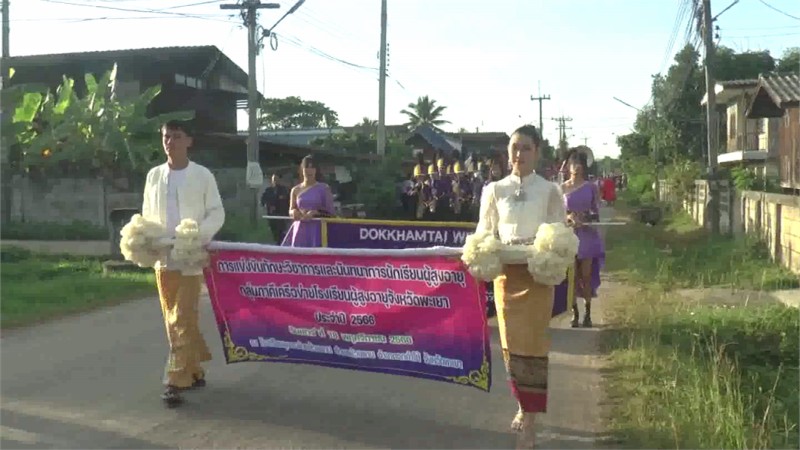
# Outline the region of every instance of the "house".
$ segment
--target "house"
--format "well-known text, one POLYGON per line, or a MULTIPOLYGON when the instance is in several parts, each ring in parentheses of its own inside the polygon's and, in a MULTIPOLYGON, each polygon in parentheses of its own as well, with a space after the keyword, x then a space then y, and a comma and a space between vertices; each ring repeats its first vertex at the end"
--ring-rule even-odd
POLYGON ((760 137, 763 145, 770 149, 775 148, 777 152, 779 178, 782 188, 800 190, 800 74, 784 75, 760 76, 751 100, 746 109, 747 120, 754 120, 762 122, 763 133, 760 137), (763 126, 767 122, 771 126, 763 126))
MULTIPOLYGON (((777 160, 774 147, 770 147, 770 139, 761 137, 770 135, 770 124, 773 128, 773 136, 775 125, 755 119, 747 119, 745 112, 755 93, 758 83, 758 79, 747 79, 718 82, 715 86, 716 102, 719 107, 720 125, 721 146, 717 158, 717 164, 724 167, 730 167, 743 164, 757 169, 763 174, 777 176, 777 160)), ((704 107, 707 103, 707 95, 700 101, 704 107)))
POLYGON ((148 114, 152 115, 183 110, 194 110, 196 115, 194 122, 195 129, 205 132, 226 132, 235 133, 237 129, 237 103, 247 99, 248 74, 215 46, 177 47, 150 48, 9 57, 4 62, 5 66, 14 69, 15 74, 8 84, 37 83, 56 89, 61 83, 63 75, 74 79, 76 92, 80 95, 85 91, 84 75, 92 72, 97 78, 117 64, 117 92, 120 97, 134 96, 159 83, 163 87, 160 95, 149 105, 148 114))

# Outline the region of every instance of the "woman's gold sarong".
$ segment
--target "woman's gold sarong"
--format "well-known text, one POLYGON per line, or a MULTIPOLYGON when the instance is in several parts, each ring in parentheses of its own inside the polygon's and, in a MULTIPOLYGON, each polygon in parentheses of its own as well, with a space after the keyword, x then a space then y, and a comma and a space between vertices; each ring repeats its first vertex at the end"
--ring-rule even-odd
POLYGON ((503 272, 495 281, 495 298, 503 355, 512 391, 524 412, 546 412, 547 403, 548 355, 550 342, 548 329, 552 315, 554 292, 553 286, 544 285, 536 282, 528 271, 527 265, 504 265, 503 272))

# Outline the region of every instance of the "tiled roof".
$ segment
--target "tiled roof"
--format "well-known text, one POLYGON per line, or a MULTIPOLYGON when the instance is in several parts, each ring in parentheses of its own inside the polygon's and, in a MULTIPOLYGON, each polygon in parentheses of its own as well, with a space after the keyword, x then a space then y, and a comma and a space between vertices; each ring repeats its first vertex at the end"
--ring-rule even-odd
POLYGON ((777 106, 782 107, 786 104, 800 102, 800 75, 795 74, 789 75, 775 75, 761 77, 760 86, 766 91, 777 106))

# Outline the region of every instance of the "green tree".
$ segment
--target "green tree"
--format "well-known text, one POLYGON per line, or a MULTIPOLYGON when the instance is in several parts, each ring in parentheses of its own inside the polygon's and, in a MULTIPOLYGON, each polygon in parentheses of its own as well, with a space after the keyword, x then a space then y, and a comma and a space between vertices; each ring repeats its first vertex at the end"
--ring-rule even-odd
POLYGON ((735 53, 732 49, 722 46, 716 49, 715 67, 717 80, 722 81, 746 79, 756 79, 760 74, 772 72, 776 67, 775 61, 768 50, 739 53, 735 53))
POLYGON ((276 98, 264 99, 261 104, 261 112, 259 118, 259 127, 263 129, 288 129, 311 128, 333 128, 339 125, 338 113, 330 108, 322 102, 305 100, 295 96, 291 96, 282 99, 276 98))
MULTIPOLYGON (((408 176, 403 170, 403 162, 411 157, 411 148, 404 143, 403 137, 389 134, 387 138, 385 155, 379 160, 365 161, 350 164, 349 168, 354 180, 357 180, 353 201, 366 205, 367 213, 370 217, 387 219, 399 217, 400 213, 395 183, 408 176)), ((323 139, 316 140, 313 144, 325 149, 337 151, 355 155, 375 155, 377 141, 374 135, 366 135, 362 133, 341 133, 331 135, 323 139)))
POLYGON ((783 74, 800 73, 800 47, 792 47, 785 51, 776 68, 776 72, 783 74))
POLYGON ((147 117, 147 107, 161 91, 161 86, 153 86, 131 100, 121 100, 116 96, 117 78, 117 64, 98 80, 91 74, 84 75, 86 95, 79 97, 74 90, 74 80, 66 76, 54 94, 49 90, 25 93, 15 109, 13 118, 16 144, 9 156, 9 163, 14 170, 37 176, 55 175, 98 176, 107 179, 143 173, 161 156, 158 133, 159 125, 168 120, 189 120, 195 113, 186 111, 147 117))
POLYGON ((414 127, 423 125, 427 125, 437 130, 440 130, 440 126, 451 122, 441 119, 446 106, 437 105, 436 100, 432 100, 427 95, 418 98, 417 103, 409 103, 406 109, 400 111, 407 116, 409 120, 406 124, 410 127, 414 127))

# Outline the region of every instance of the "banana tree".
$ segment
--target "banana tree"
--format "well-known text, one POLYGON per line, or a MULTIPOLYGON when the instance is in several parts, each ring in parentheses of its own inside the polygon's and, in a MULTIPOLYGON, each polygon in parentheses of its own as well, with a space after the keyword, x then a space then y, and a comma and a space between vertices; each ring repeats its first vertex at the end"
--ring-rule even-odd
POLYGON ((93 175, 108 179, 145 172, 160 157, 158 127, 167 120, 187 120, 194 117, 194 112, 184 111, 147 117, 147 107, 161 91, 161 86, 153 86, 131 100, 119 99, 117 95, 117 64, 98 80, 91 73, 84 76, 86 94, 79 97, 74 89, 74 80, 65 76, 55 94, 49 91, 37 98, 34 92, 28 95, 15 111, 14 121, 25 126, 26 130, 19 134, 23 149, 21 163, 24 170, 42 175, 57 174, 79 176, 93 175))

